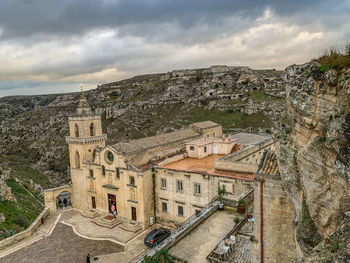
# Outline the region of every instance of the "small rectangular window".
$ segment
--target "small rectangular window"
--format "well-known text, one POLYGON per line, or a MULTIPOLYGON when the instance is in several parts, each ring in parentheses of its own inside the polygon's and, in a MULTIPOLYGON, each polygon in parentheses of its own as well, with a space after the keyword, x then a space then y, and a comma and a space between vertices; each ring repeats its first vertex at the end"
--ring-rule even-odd
POLYGON ((215 137, 215 135, 217 134, 213 133, 213 137, 215 137))
POLYGON ((208 132, 207 137, 208 139, 210 135, 210 134, 208 132))
POLYGON ((177 189, 178 191, 182 191, 183 189, 182 181, 177 181, 177 189))
POLYGON ((208 152, 207 151, 207 147, 205 145, 204 149, 204 153, 208 152))
POLYGON ((167 212, 167 203, 163 202, 162 203, 162 212, 167 212))
POLYGON ((190 150, 193 151, 194 151, 194 146, 190 146, 190 150))
POLYGON ((120 179, 120 172, 119 168, 116 168, 115 174, 116 172, 116 178, 119 179, 120 179))
POLYGON ((105 176, 106 175, 105 166, 102 166, 102 175, 105 176))
POLYGON ((166 179, 161 179, 161 185, 162 189, 166 189, 166 185, 167 187, 166 183, 166 179))
POLYGON ((135 178, 132 176, 130 176, 129 179, 129 184, 133 186, 135 186, 135 178))
POLYGON ((91 169, 89 169, 89 176, 92 177, 93 177, 93 170, 91 169))
POLYGON ((184 216, 184 211, 183 206, 178 206, 178 216, 184 216))
POLYGON ((194 190, 195 194, 200 194, 201 193, 201 189, 200 184, 196 183, 194 185, 194 190))

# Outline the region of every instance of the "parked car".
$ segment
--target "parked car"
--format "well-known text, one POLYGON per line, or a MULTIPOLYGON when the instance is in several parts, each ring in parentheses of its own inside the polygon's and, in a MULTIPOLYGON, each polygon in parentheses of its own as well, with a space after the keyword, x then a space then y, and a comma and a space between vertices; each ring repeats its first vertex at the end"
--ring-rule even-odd
POLYGON ((162 228, 158 229, 155 229, 148 233, 144 240, 144 244, 151 247, 155 247, 168 237, 169 237, 171 233, 170 232, 169 230, 162 228))

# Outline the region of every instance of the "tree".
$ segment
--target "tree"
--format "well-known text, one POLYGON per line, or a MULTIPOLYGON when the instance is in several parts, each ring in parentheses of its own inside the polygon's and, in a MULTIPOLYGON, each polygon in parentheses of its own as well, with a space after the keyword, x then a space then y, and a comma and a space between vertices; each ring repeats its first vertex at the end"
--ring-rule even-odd
POLYGON ((225 185, 220 186, 219 184, 218 186, 218 198, 221 203, 223 198, 223 197, 226 193, 226 189, 225 185))
POLYGON ((152 257, 146 256, 143 261, 143 263, 170 263, 174 262, 173 258, 170 255, 167 248, 162 248, 161 250, 157 251, 155 255, 152 257))

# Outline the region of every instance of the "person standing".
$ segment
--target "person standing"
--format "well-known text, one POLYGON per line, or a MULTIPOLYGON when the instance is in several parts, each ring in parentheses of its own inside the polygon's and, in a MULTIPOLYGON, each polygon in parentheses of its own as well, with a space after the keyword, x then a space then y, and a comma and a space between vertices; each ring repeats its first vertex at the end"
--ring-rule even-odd
POLYGON ((63 201, 65 207, 67 207, 67 199, 65 197, 63 201))
POLYGON ((90 263, 90 254, 88 253, 86 257, 86 263, 90 263))
POLYGON ((111 206, 111 210, 114 217, 115 218, 116 218, 116 214, 117 214, 115 203, 113 202, 111 206))

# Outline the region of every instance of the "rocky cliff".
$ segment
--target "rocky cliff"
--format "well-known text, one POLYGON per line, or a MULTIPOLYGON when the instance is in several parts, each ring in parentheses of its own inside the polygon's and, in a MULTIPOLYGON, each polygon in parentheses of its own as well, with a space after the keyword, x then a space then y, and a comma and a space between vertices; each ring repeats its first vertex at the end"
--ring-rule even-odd
MULTIPOLYGON (((324 71, 317 61, 300 65, 293 65, 286 68, 283 78, 285 82, 286 96, 287 100, 285 113, 277 130, 279 163, 282 177, 286 186, 288 194, 294 205, 296 214, 295 222, 296 238, 300 248, 300 256, 321 252, 315 248, 322 246, 321 240, 328 238, 340 226, 344 213, 350 210, 350 75, 350 69, 324 71)), ((339 241, 332 253, 342 253, 349 247, 339 241)), ((350 262, 348 261, 328 261, 320 256, 317 260, 305 259, 305 262, 350 262)), ((346 229, 349 222, 348 218, 341 226, 346 229)), ((349 249, 347 251, 347 259, 349 259, 349 249)))
MULTIPOLYGON (((92 108, 98 113, 102 114, 103 126, 108 136, 108 144, 121 141, 153 135, 160 132, 170 131, 196 121, 211 119, 222 124, 225 129, 235 130, 239 129, 269 132, 274 121, 278 119, 284 103, 284 93, 281 76, 281 72, 274 70, 255 70, 245 67, 213 66, 205 69, 177 70, 166 73, 137 76, 129 79, 102 85, 93 90, 87 91, 86 95, 92 108)), ((46 95, 36 96, 20 96, 0 98, 0 162, 6 162, 26 164, 38 170, 49 179, 48 185, 56 186, 66 182, 69 178, 67 171, 68 160, 67 147, 64 137, 68 135, 68 126, 67 117, 73 113, 79 98, 79 93, 46 95)))

